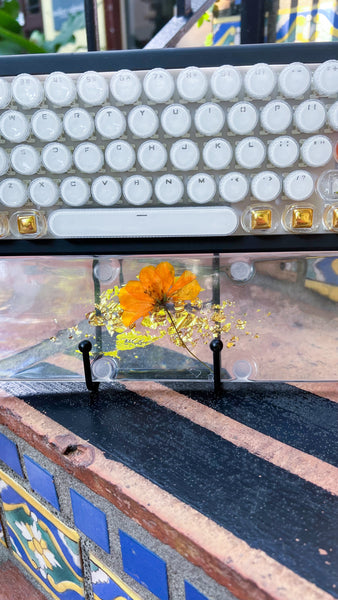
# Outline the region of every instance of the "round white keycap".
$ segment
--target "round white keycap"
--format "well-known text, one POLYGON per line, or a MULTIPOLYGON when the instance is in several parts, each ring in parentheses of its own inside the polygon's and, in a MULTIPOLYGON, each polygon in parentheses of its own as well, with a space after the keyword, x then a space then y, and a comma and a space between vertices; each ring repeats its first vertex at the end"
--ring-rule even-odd
POLYGON ((59 197, 59 190, 57 185, 52 179, 45 177, 40 177, 35 179, 30 183, 29 190, 29 196, 33 203, 39 207, 49 207, 54 205, 57 201, 59 197))
POLYGON ((169 72, 164 69, 160 68, 155 68, 148 72, 145 77, 143 81, 143 87, 146 94, 149 99, 154 102, 160 103, 167 102, 172 96, 174 92, 175 88, 175 84, 174 80, 172 76, 169 72))
POLYGON ((299 147, 297 142, 292 138, 288 136, 281 136, 271 141, 268 146, 268 159, 275 167, 280 168, 285 168, 289 167, 295 163, 298 159, 299 155, 299 147))
POLYGON ((207 166, 211 169, 219 170, 224 169, 229 165, 232 159, 233 153, 231 144, 227 140, 220 138, 215 138, 208 141, 205 145, 203 149, 203 160, 206 166, 207 166))
POLYGON ((188 67, 181 71, 177 79, 176 83, 178 92, 181 98, 188 101, 193 102, 201 100, 205 95, 207 90, 208 84, 207 78, 205 74, 197 67, 188 67))
POLYGON ((282 190, 282 185, 280 177, 275 173, 271 171, 263 171, 263 172, 256 174, 253 178, 251 182, 251 190, 252 194, 257 200, 265 202, 272 201, 276 199, 280 194, 282 190))
POLYGON ((115 107, 109 106, 100 109, 97 113, 95 117, 95 125, 96 129, 101 136, 108 139, 114 139, 118 138, 124 134, 126 127, 126 120, 124 114, 120 110, 115 107))
POLYGON ((10 159, 12 168, 18 173, 22 175, 31 175, 36 173, 39 169, 41 163, 40 154, 33 146, 23 144, 17 146, 12 150, 10 159))
POLYGON ((102 151, 99 147, 92 143, 87 143, 85 142, 76 147, 73 154, 73 158, 75 166, 82 172, 87 173, 95 173, 99 171, 102 167, 104 163, 104 156, 102 151))
POLYGON ((163 111, 161 115, 161 123, 162 127, 167 134, 174 137, 179 137, 185 135, 189 131, 191 124, 191 118, 190 111, 184 106, 180 104, 174 104, 166 107, 163 111))
POLYGON ((6 152, 3 148, 0 148, 0 176, 4 175, 8 170, 9 168, 10 163, 8 154, 6 152))
POLYGON ((225 101, 227 100, 231 100, 237 97, 241 89, 242 81, 240 73, 232 66, 228 65, 224 65, 216 69, 213 73, 211 79, 211 88, 214 95, 218 98, 225 101))
POLYGON ((28 121, 25 115, 17 111, 10 110, 3 113, 0 118, 0 132, 3 137, 9 141, 15 143, 19 143, 24 141, 28 138, 30 131, 30 126, 28 121))
POLYGON ((151 140, 143 143, 139 148, 137 153, 137 157, 138 161, 142 168, 148 171, 158 171, 162 169, 166 165, 167 159, 167 151, 164 145, 157 141, 151 140))
POLYGON ((184 139, 174 143, 171 148, 170 153, 170 159, 174 167, 183 171, 187 171, 195 168, 198 163, 199 159, 199 150, 197 144, 188 139, 184 139))
POLYGON ((105 159, 107 163, 112 170, 117 171, 123 172, 128 171, 134 166, 136 158, 135 152, 133 147, 127 142, 123 140, 119 140, 110 143, 107 147, 105 151, 105 159))
POLYGON ((57 114, 50 110, 46 109, 40 109, 33 114, 31 120, 31 125, 33 134, 39 139, 43 141, 49 142, 54 141, 62 134, 63 128, 62 123, 60 119, 57 114))
POLYGON ((212 200, 215 195, 216 191, 216 185, 213 177, 205 173, 199 173, 194 175, 188 180, 187 187, 187 192, 190 199, 195 203, 199 204, 203 204, 207 203, 212 200))
POLYGON ((3 109, 7 107, 10 101, 12 96, 11 87, 8 81, 4 79, 0 79, 0 109, 3 109))
POLYGON ((108 83, 102 75, 94 71, 89 71, 82 74, 77 81, 77 89, 78 97, 86 104, 90 106, 97 106, 103 104, 106 100, 108 96, 108 83))
POLYGON ((219 182, 219 192, 221 196, 226 202, 235 203, 239 202, 245 199, 248 194, 249 190, 249 184, 247 179, 242 173, 236 172, 230 172, 222 177, 219 182))
POLYGON ((292 110, 290 106, 286 102, 278 100, 274 100, 265 105, 261 113, 261 125, 267 132, 272 133, 280 133, 286 130, 290 125, 292 121, 292 110))
POLYGON ((333 128, 331 129, 338 130, 338 102, 337 100, 330 108, 328 112, 328 121, 329 125, 333 128))
POLYGON ((316 70, 313 75, 313 87, 318 94, 326 96, 331 96, 338 93, 338 60, 333 60, 333 59, 325 62, 318 66, 316 70))
POLYGON ((27 109, 34 108, 40 105, 44 96, 44 91, 41 82, 34 76, 27 74, 20 74, 12 81, 12 95, 14 102, 27 109))
POLYGON ((64 116, 63 123, 65 133, 72 139, 75 140, 80 141, 88 139, 92 134, 94 130, 94 124, 92 116, 84 109, 80 108, 73 108, 68 110, 64 116))
POLYGON ((250 138, 246 138, 240 141, 237 145, 235 149, 235 155, 237 163, 244 168, 249 169, 253 169, 259 167, 263 162, 265 158, 266 152, 265 146, 259 138, 252 137, 250 138))
POLYGON ((92 197, 95 202, 103 206, 111 206, 115 204, 120 199, 121 195, 121 187, 119 183, 115 178, 108 176, 100 176, 94 180, 91 187, 91 191, 92 197))
POLYGON ((50 172, 58 174, 66 173, 70 169, 72 165, 72 156, 70 150, 64 145, 60 143, 55 142, 47 145, 42 151, 42 162, 46 169, 50 172))
POLYGON ((223 128, 225 121, 225 116, 224 112, 220 106, 216 104, 212 103, 205 103, 198 107, 195 113, 194 120, 197 131, 203 135, 209 136, 218 134, 223 128))
POLYGON ((60 189, 60 194, 63 201, 67 205, 76 207, 84 205, 88 200, 90 196, 90 189, 88 183, 82 179, 78 177, 67 177, 61 182, 60 189))
POLYGON ((261 99, 270 96, 276 84, 276 78, 275 74, 267 64, 263 63, 259 63, 249 68, 249 69, 245 75, 244 80, 244 86, 247 94, 252 98, 261 99))
POLYGON ((314 191, 314 182, 311 174, 306 171, 302 170, 297 170, 290 173, 284 178, 283 185, 285 195, 290 199, 296 201, 300 201, 308 199, 314 191))
POLYGON ((156 112, 150 107, 146 105, 142 105, 133 108, 130 112, 128 116, 128 125, 132 133, 136 136, 141 138, 145 138, 150 137, 155 134, 158 128, 159 124, 159 120, 156 112))
POLYGON ((301 131, 307 133, 313 133, 318 131, 324 126, 326 119, 326 115, 325 106, 320 102, 316 100, 306 100, 299 105, 296 109, 294 115, 294 122, 296 126, 301 131))
POLYGON ((0 202, 6 206, 11 208, 15 208, 20 207, 24 205, 27 199, 27 190, 25 185, 20 180, 12 178, 8 178, 0 182, 0 202))
POLYGON ((175 175, 171 174, 163 175, 157 179, 155 186, 155 194, 158 200, 162 203, 166 205, 173 205, 177 203, 183 196, 184 191, 184 187, 183 183, 181 179, 175 175))
POLYGON ((278 81, 280 93, 288 98, 298 98, 304 95, 310 87, 311 83, 311 72, 305 65, 299 62, 294 62, 284 67, 284 68, 279 75, 278 81))
POLYGON ((227 117, 228 125, 231 131, 239 135, 244 135, 250 133, 256 127, 258 120, 258 112, 254 105, 248 102, 238 102, 232 106, 228 112, 227 117))
POLYGON ((313 136, 304 141, 301 147, 301 155, 302 159, 306 165, 313 167, 318 167, 323 166, 328 163, 332 156, 333 151, 331 142, 328 137, 319 135, 317 136, 313 136))
POLYGON ((145 204, 151 199, 152 195, 152 186, 149 180, 142 176, 138 175, 134 175, 126 179, 123 185, 123 194, 127 201, 131 204, 138 206, 145 204))
POLYGON ((44 84, 45 90, 45 94, 50 103, 58 107, 69 106, 73 102, 76 97, 76 88, 72 79, 67 74, 60 72, 52 72, 46 79, 44 84))
POLYGON ((141 94, 142 88, 140 80, 136 74, 129 70, 125 69, 119 71, 112 76, 110 83, 110 89, 113 96, 117 101, 123 104, 132 104, 136 102, 139 98, 141 94))

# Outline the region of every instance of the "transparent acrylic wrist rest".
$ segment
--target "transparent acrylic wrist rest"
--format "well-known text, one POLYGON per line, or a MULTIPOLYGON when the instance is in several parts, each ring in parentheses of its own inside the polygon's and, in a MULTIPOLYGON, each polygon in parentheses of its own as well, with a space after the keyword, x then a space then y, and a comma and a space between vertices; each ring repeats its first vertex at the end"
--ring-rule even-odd
POLYGON ((93 380, 101 381, 140 379, 167 380, 211 380, 213 359, 210 342, 219 337, 223 342, 221 379, 225 381, 312 381, 337 380, 338 253, 303 253, 279 254, 137 256, 21 257, 1 258, 0 263, 0 380, 43 380, 84 381, 84 374, 81 353, 77 347, 81 341, 88 340, 93 344, 90 359, 93 380))
POLYGON ((202 49, 194 53, 181 51, 122 53, 124 68, 117 67, 119 54, 90 57, 84 53, 75 63, 66 57, 33 58, 19 57, 13 62, 1 57, 0 100, 0 240, 115 238, 262 236, 338 232, 338 66, 333 47, 312 44, 306 49, 289 50, 263 45, 250 56, 246 49, 202 49))

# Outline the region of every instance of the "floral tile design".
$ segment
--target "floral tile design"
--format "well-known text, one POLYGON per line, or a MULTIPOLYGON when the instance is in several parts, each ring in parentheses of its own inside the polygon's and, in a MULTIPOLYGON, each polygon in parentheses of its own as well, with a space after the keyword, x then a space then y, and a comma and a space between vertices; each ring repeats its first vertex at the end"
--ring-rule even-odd
POLYGON ((127 585, 122 582, 118 576, 114 574, 94 556, 90 556, 90 562, 91 576, 94 596, 94 600, 110 600, 114 598, 120 600, 142 600, 140 596, 129 588, 127 585))
POLYGON ((0 482, 3 507, 11 543, 11 548, 15 557, 23 564, 53 598, 57 600, 80 600, 84 598, 83 578, 78 534, 63 524, 29 494, 21 486, 0 470, 0 482))

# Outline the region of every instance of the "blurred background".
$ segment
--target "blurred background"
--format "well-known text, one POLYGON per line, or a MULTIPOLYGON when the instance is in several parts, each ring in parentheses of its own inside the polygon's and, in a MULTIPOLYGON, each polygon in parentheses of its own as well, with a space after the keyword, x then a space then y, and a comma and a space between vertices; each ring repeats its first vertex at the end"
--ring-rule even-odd
POLYGON ((103 50, 155 47, 229 45, 254 42, 278 42, 338 41, 338 0, 218 0, 213 2, 202 0, 98 0, 94 2, 90 0, 0 0, 0 54, 11 54, 41 52, 86 51, 85 16, 86 4, 92 3, 96 19, 98 47, 103 50))

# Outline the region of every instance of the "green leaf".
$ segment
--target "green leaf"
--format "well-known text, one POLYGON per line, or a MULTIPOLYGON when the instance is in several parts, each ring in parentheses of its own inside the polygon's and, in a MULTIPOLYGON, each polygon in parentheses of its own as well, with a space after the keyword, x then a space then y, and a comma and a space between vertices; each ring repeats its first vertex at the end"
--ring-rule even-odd
POLYGON ((20 6, 18 1, 16 0, 4 0, 6 1, 2 4, 1 9, 5 11, 10 16, 15 19, 19 16, 20 10, 20 6))
POLYGON ((85 17, 83 11, 78 12, 70 15, 67 20, 63 25, 58 35, 52 40, 44 41, 42 44, 43 48, 48 52, 56 52, 63 46, 69 43, 74 43, 75 39, 74 32, 85 27, 85 17))
POLYGON ((0 40, 0 55, 15 55, 20 54, 22 53, 22 49, 18 44, 11 42, 3 40, 0 40))
POLYGON ((213 44, 213 35, 214 34, 210 33, 206 36, 204 43, 205 46, 212 46, 213 44))
POLYGON ((201 27, 202 26, 204 22, 210 22, 210 16, 208 12, 206 12, 198 19, 197 23, 197 27, 201 27))
POLYGON ((15 18, 14 18, 5 11, 6 10, 0 9, 0 26, 5 28, 6 29, 15 33, 20 33, 22 28, 15 18))
POLYGON ((45 50, 36 44, 25 38, 21 35, 11 32, 0 26, 0 38, 4 38, 7 42, 11 42, 17 44, 20 48, 28 53, 32 54, 39 53, 45 53, 45 50))

